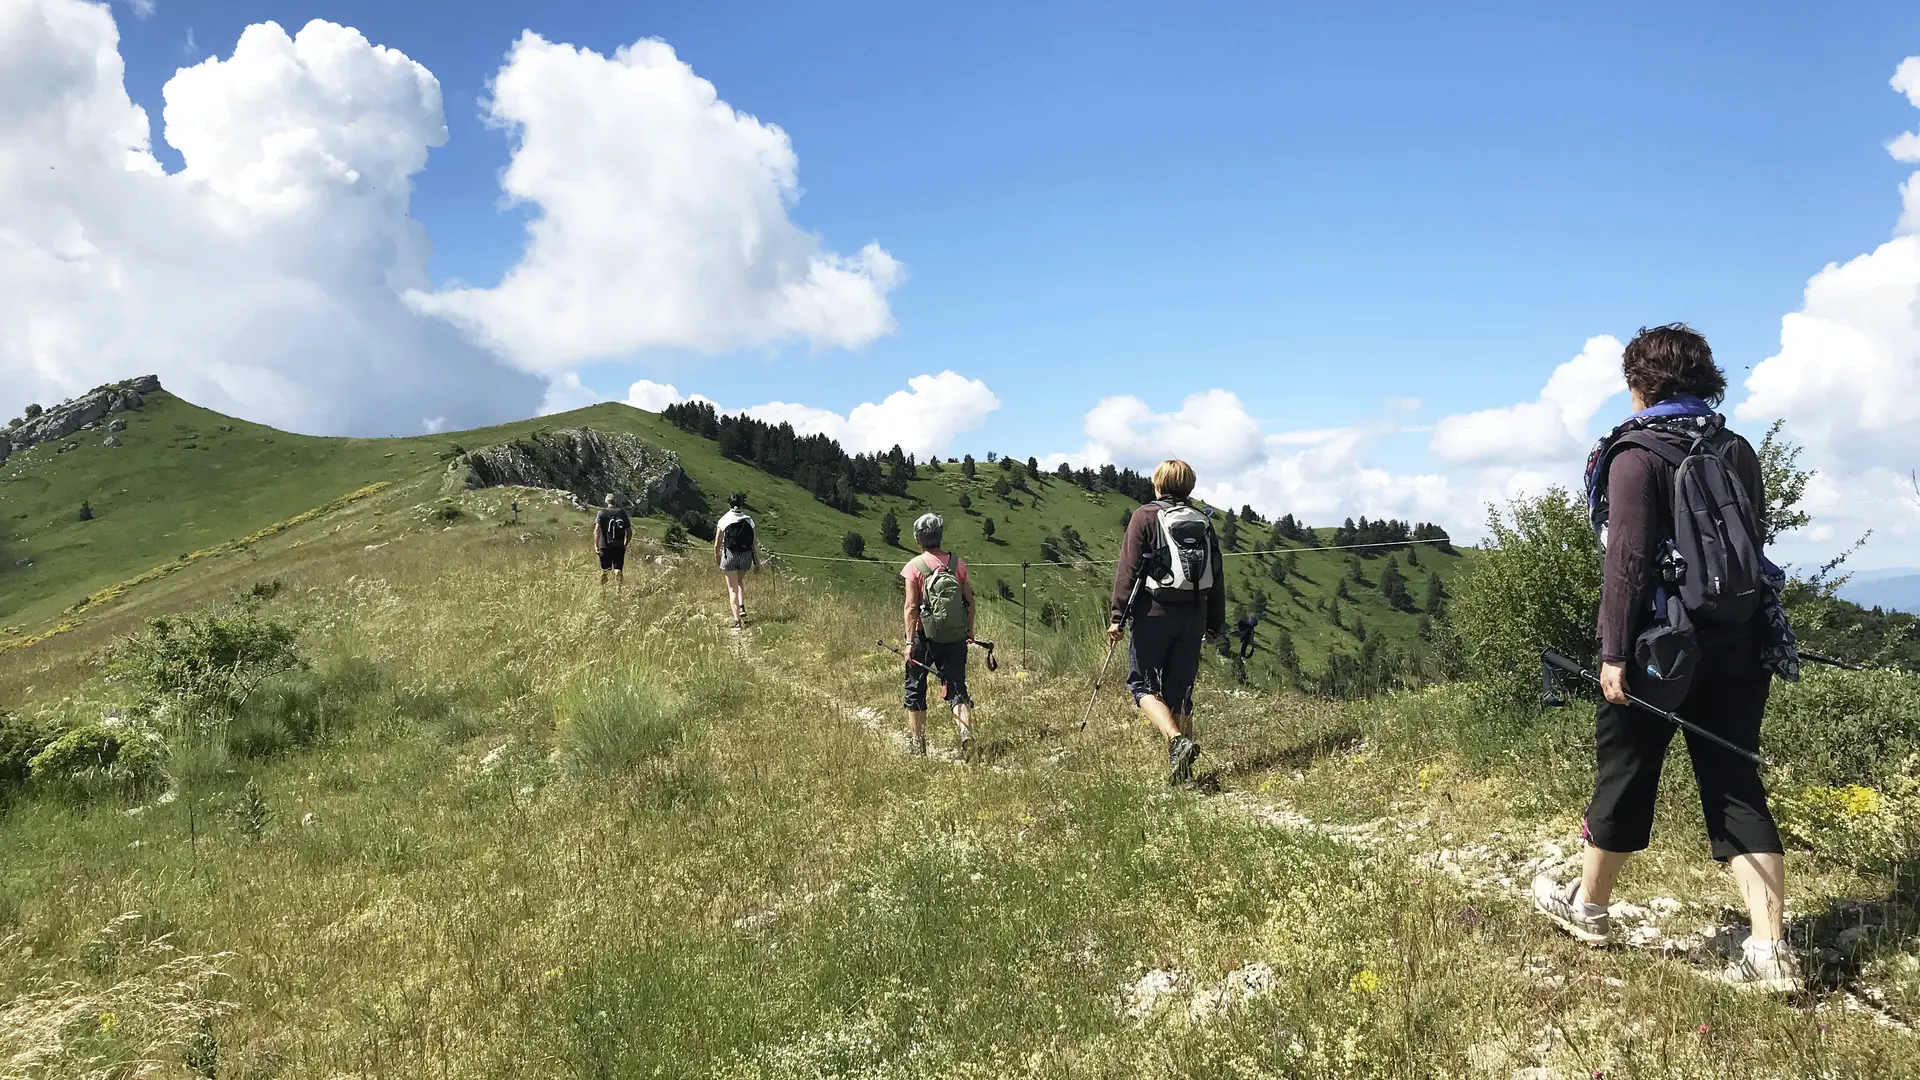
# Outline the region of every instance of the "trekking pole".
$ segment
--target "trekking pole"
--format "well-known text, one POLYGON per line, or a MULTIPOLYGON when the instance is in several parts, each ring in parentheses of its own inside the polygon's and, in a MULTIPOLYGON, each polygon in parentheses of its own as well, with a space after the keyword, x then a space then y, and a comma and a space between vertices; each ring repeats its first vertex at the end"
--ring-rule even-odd
MULTIPOLYGON (((1658 708, 1629 693, 1627 697, 1628 702, 1673 724, 1685 731, 1703 738, 1744 757, 1759 767, 1768 767, 1771 763, 1756 751, 1747 749, 1672 712, 1658 708)), ((1602 683, 1598 675, 1553 649, 1545 649, 1541 654, 1543 665, 1543 702, 1548 700, 1545 693, 1550 667, 1598 686, 1602 683)))
POLYGON ((1822 654, 1796 650, 1800 659, 1850 671, 1863 671, 1867 669, 1862 665, 1827 656, 1822 654))
POLYGON ((991 641, 976 639, 969 639, 970 644, 984 649, 986 653, 985 667, 990 672, 997 672, 998 664, 995 655, 995 644, 991 641))
POLYGON ((908 663, 919 667, 928 672, 938 676, 937 670, 931 665, 914 657, 900 649, 890 645, 882 639, 877 639, 876 644, 881 647, 900 656, 908 663))
POLYGON ((1123 610, 1119 626, 1120 636, 1110 639, 1103 663, 1093 685, 1088 705, 1079 724, 1079 730, 1084 731, 1098 696, 1098 692, 1108 670, 1115 650, 1121 637, 1124 637, 1126 626, 1138 597, 1144 577, 1144 560, 1142 567, 1136 570, 1126 606, 1123 610))

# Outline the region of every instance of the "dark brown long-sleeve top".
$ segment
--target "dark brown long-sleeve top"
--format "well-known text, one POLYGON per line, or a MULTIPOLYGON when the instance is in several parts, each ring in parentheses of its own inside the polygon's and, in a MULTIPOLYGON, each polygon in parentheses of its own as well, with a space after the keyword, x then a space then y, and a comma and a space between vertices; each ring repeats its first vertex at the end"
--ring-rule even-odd
MULTIPOLYGON (((1650 450, 1630 445, 1612 458, 1607 479, 1609 510, 1598 632, 1603 663, 1624 662, 1632 658, 1634 638, 1651 622, 1651 595, 1659 577, 1655 561, 1662 543, 1673 536, 1672 501, 1675 471, 1650 450)), ((1746 487, 1755 507, 1765 506, 1758 456, 1744 439, 1735 435, 1726 453, 1735 478, 1746 487)), ((1745 633, 1745 626, 1725 630, 1703 625, 1696 628, 1704 645, 1712 638, 1745 633)))
MULTIPOLYGON (((1139 506, 1129 521, 1116 573, 1110 605, 1111 621, 1118 622, 1125 610, 1134 578, 1143 560, 1155 547, 1160 507, 1153 502, 1139 506)), ((1223 633, 1225 623, 1226 596, 1217 535, 1213 540, 1212 559, 1216 569, 1214 582, 1206 597, 1205 631, 1209 633, 1223 633)), ((1133 619, 1145 615, 1165 615, 1171 612, 1142 587, 1132 613, 1133 619)), ((1168 603, 1171 608, 1188 609, 1194 604, 1175 600, 1168 603)))

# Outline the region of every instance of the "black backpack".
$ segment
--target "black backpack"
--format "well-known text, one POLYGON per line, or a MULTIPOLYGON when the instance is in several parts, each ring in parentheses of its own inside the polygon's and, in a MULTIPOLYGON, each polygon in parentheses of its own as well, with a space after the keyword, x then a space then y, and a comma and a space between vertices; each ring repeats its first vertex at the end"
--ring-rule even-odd
POLYGON ((603 545, 609 548, 623 548, 627 546, 630 538, 630 517, 624 510, 617 510, 602 523, 601 534, 603 545))
POLYGON ((1716 423, 1693 435, 1684 451, 1676 440, 1645 429, 1626 433, 1617 440, 1616 446, 1638 446, 1653 452, 1675 470, 1672 483, 1673 534, 1665 574, 1690 616, 1709 622, 1742 624, 1752 617, 1764 597, 1761 515, 1748 491, 1731 469, 1726 453, 1737 437, 1716 423))
POLYGON ((751 553, 754 547, 754 525, 748 517, 740 516, 728 524, 722 531, 722 542, 725 550, 735 553, 751 553))

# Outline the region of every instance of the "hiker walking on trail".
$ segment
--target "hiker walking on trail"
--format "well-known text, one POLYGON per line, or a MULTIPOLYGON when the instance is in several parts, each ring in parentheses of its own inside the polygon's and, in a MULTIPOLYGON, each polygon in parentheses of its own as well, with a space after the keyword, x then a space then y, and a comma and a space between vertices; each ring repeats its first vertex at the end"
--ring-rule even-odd
POLYGON ((1182 460, 1164 460, 1151 476, 1156 500, 1138 507, 1129 521, 1114 581, 1108 637, 1111 646, 1121 639, 1124 625, 1131 619, 1128 684, 1138 706, 1168 743, 1169 784, 1189 781, 1201 748, 1194 738, 1192 698, 1204 639, 1220 640, 1225 628, 1225 584, 1220 569, 1220 546, 1207 514, 1188 502, 1197 479, 1192 467, 1182 460))
POLYGON ((735 628, 743 626, 746 616, 744 597, 744 578, 746 573, 757 569, 760 562, 757 545, 757 535, 753 519, 745 513, 746 496, 737 492, 729 499, 729 508, 716 525, 714 537, 714 553, 727 584, 729 603, 735 628))
POLYGON ((623 573, 626 550, 631 537, 631 520, 627 511, 621 506, 617 495, 609 492, 605 497, 604 506, 596 515, 593 533, 593 544, 600 561, 602 586, 606 585, 610 572, 619 587, 623 587, 623 573))
POLYGON ((944 698, 952 706, 957 729, 957 757, 964 760, 970 750, 972 734, 972 704, 966 686, 967 651, 974 634, 974 595, 965 561, 942 549, 944 521, 938 514, 926 513, 913 523, 913 536, 922 552, 906 563, 901 573, 905 586, 904 624, 909 650, 904 672, 905 704, 909 720, 909 751, 920 756, 928 752, 925 727, 929 669, 940 678, 944 698))
MULTIPOLYGON (((1605 945, 1611 930, 1608 908, 1616 878, 1631 854, 1648 847, 1662 766, 1675 726, 1628 701, 1629 694, 1757 753, 1772 673, 1797 679, 1798 661, 1776 590, 1783 579, 1761 553, 1765 500, 1760 466, 1753 448, 1714 412, 1727 386, 1704 337, 1681 323, 1641 330, 1624 351, 1623 366, 1635 413, 1601 441, 1588 460, 1586 480, 1593 523, 1603 537, 1605 555, 1598 630, 1603 698, 1595 718, 1596 774, 1594 793, 1583 815, 1583 873, 1564 884, 1544 875, 1533 883, 1535 910, 1584 943, 1605 945)), ((1735 988, 1781 993, 1801 989, 1800 972, 1783 934, 1784 858, 1757 762, 1689 732, 1685 735, 1714 859, 1728 866, 1748 909, 1752 934, 1720 979, 1735 988)))

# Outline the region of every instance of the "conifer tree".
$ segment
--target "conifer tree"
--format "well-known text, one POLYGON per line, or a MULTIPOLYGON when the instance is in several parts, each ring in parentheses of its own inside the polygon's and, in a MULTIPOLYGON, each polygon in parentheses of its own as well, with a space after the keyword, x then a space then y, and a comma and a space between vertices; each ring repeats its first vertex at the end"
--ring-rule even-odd
POLYGON ((900 527, 898 519, 894 510, 890 508, 882 517, 880 523, 880 535, 885 545, 899 547, 900 533, 900 527))
POLYGON ((1444 585, 1439 575, 1435 573, 1429 576, 1424 607, 1426 613, 1436 618, 1444 615, 1445 605, 1444 585))
POLYGON ((963 511, 970 510, 972 505, 971 499, 969 495, 963 492, 958 496, 958 504, 963 511))
POLYGON ((1236 514, 1230 509, 1225 516, 1221 532, 1221 538, 1224 548, 1229 551, 1237 550, 1238 540, 1238 520, 1236 514))
POLYGON ((1041 475, 1040 469, 1036 458, 1031 455, 1027 461, 1027 468, 1028 472, 1037 478, 1041 475))
POLYGON ((991 540, 995 534, 996 528, 994 520, 990 517, 985 517, 982 522, 982 531, 985 538, 991 540))
POLYGON ((976 464, 974 458, 969 454, 963 458, 961 465, 961 470, 964 477, 970 481, 974 479, 976 474, 976 464))

